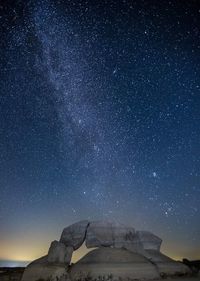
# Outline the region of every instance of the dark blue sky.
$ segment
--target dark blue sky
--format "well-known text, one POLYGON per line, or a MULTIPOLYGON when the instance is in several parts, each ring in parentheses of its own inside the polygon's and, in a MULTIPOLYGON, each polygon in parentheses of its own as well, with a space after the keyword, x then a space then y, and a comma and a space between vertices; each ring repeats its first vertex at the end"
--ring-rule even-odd
POLYGON ((0 186, 1 190, 0 205, 0 246, 3 250, 0 259, 11 259, 26 260, 38 257, 46 251, 51 240, 58 239, 63 227, 80 219, 111 219, 128 223, 139 229, 151 230, 163 238, 163 251, 174 257, 199 258, 200 212, 200 157, 200 113, 200 80, 199 76, 200 60, 200 1, 112 1, 57 1, 45 0, 23 2, 25 1, 5 1, 0 7, 1 34, 0 125, 0 186))

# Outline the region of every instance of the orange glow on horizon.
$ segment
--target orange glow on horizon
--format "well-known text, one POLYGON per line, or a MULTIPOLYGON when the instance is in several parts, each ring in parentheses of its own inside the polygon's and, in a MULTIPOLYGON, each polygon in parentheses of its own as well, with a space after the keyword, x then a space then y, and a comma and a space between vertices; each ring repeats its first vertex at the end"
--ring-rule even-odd
MULTIPOLYGON (((0 250, 1 248, 0 256, 0 260, 9 260, 23 262, 32 261, 41 257, 47 255, 50 244, 50 241, 30 241, 28 240, 24 241, 20 241, 0 241, 0 250)), ((186 253, 180 248, 176 248, 173 242, 169 243, 163 243, 163 246, 161 248, 161 252, 175 260, 182 260, 183 258, 194 259, 200 259, 200 254, 198 250, 194 252, 186 253), (176 250, 176 253, 173 252, 176 250)), ((72 263, 75 263, 87 253, 95 248, 87 249, 84 243, 78 250, 74 251, 72 258, 72 263)))

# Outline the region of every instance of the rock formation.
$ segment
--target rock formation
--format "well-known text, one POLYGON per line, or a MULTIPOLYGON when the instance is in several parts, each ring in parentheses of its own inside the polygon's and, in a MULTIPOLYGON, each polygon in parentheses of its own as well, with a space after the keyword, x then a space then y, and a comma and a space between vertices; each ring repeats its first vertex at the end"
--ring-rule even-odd
POLYGON ((160 248, 162 241, 163 240, 152 233, 148 231, 137 231, 136 235, 137 235, 139 240, 143 246, 144 250, 151 250, 160 251, 160 248))
POLYGON ((113 280, 126 279, 152 279, 169 276, 180 275, 184 275, 190 273, 189 268, 182 263, 174 261, 160 252, 160 248, 162 240, 151 232, 145 231, 137 231, 132 227, 117 223, 104 221, 94 221, 90 222, 86 220, 74 224, 65 228, 61 235, 60 241, 54 241, 52 242, 47 255, 29 264, 23 275, 22 281, 31 281, 46 280, 50 281, 83 280, 90 275, 91 280, 101 276, 104 280, 106 276, 112 276, 113 280), (87 248, 98 248, 90 252, 75 264, 70 266, 73 251, 77 250, 84 242, 85 241, 87 248))
POLYGON ((47 261, 50 263, 59 263, 70 264, 73 252, 73 247, 71 246, 66 246, 62 243, 57 241, 53 241, 50 246, 47 258, 47 261))
POLYGON ((69 275, 66 268, 65 264, 61 263, 62 264, 54 263, 50 263, 48 262, 48 258, 49 257, 45 256, 43 257, 38 259, 29 264, 27 268, 25 270, 23 275, 22 280, 31 281, 36 281, 41 280, 50 281, 48 280, 55 281, 65 281, 69 279, 69 275))
POLYGON ((71 280, 75 281, 78 280, 85 280, 88 276, 94 279, 98 279, 99 276, 112 276, 112 280, 118 280, 120 276, 121 280, 140 279, 154 279, 159 278, 159 274, 157 271, 155 266, 144 257, 136 253, 133 253, 125 249, 105 247, 103 247, 93 250, 86 255, 80 260, 71 268, 70 275, 71 280))
POLYGON ((63 231, 61 236, 60 241, 68 247, 69 246, 73 247, 74 250, 77 250, 83 243, 85 239, 86 233, 89 223, 89 221, 85 220, 86 221, 81 221, 70 226, 65 228, 63 231))
POLYGON ((110 247, 114 245, 113 232, 112 227, 112 223, 108 222, 100 221, 94 221, 96 222, 91 222, 88 227, 86 235, 86 244, 87 248, 102 247, 110 247))

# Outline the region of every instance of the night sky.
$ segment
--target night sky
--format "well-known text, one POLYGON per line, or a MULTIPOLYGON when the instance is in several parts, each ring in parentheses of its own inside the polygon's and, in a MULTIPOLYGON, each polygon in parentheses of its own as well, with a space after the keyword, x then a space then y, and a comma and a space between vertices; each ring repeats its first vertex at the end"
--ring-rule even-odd
MULTIPOLYGON (((103 0, 99 1, 63 0, 37 0, 23 1, 0 1, 0 63, 0 254, 0 259, 21 261, 32 260, 45 254, 52 240, 59 239, 62 229, 68 225, 83 219, 103 219, 117 221, 131 225, 137 229, 152 231, 163 239, 162 251, 172 257, 179 259, 183 257, 194 259, 200 258, 200 77, 200 1, 173 0, 169 1, 143 0, 103 0)), ((82 249, 73 260, 77 258, 86 251, 82 249)))

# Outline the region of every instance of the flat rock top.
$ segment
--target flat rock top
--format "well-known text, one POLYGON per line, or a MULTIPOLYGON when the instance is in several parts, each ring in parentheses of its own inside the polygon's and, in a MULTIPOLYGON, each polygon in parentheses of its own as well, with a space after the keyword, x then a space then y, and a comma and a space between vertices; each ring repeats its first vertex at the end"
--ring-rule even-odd
POLYGON ((149 263, 149 261, 144 257, 136 253, 133 253, 125 249, 120 249, 105 247, 104 247, 97 249, 93 250, 85 255, 82 259, 80 259, 76 264, 85 264, 104 263, 149 263))

